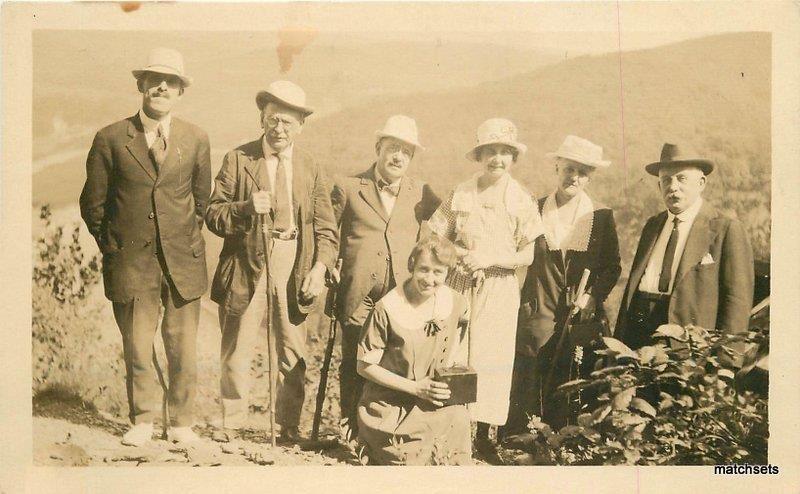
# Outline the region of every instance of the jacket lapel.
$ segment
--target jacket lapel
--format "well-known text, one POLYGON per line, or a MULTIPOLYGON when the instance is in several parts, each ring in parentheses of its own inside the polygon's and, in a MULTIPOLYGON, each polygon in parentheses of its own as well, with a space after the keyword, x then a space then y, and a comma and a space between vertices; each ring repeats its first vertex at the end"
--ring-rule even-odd
POLYGON ((131 139, 126 145, 126 147, 133 157, 153 181, 157 181, 157 172, 153 163, 149 155, 149 150, 144 133, 142 124, 137 114, 128 119, 128 135, 131 139))
POLYGON ((643 249, 638 250, 632 265, 632 270, 629 278, 628 303, 635 292, 644 273, 651 254, 659 235, 665 224, 668 216, 666 210, 655 217, 653 221, 648 223, 642 233, 642 243, 643 249))
MULTIPOLYGON (((250 188, 255 188, 256 191, 264 190, 268 190, 267 178, 261 176, 260 170, 265 169, 265 159, 261 139, 251 142, 252 145, 245 154, 247 161, 244 165, 245 172, 249 177, 251 181, 250 188)), ((248 194, 246 198, 250 196, 248 194)))
POLYGON ((373 166, 367 174, 362 175, 361 182, 361 187, 359 191, 359 194, 367 203, 383 220, 383 221, 388 223, 388 217, 378 194, 375 179, 374 163, 373 166))
MULTIPOLYGON (((298 218, 300 205, 305 203, 305 198, 308 193, 307 183, 308 183, 306 168, 306 162, 303 156, 295 150, 293 151, 292 164, 292 191, 293 213, 296 219, 298 218)), ((300 225, 299 219, 296 223, 300 225)))
POLYGON ((684 250, 679 263, 674 285, 677 285, 689 270, 700 262, 705 254, 709 252, 709 247, 717 233, 712 220, 716 215, 716 210, 705 201, 694 221, 688 235, 684 250))

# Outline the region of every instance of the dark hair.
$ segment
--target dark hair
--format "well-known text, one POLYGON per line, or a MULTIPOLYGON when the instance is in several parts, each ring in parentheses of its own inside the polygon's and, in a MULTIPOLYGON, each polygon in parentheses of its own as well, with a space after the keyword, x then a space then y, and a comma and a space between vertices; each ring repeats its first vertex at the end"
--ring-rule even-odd
MULTIPOLYGON (((475 155, 478 162, 482 161, 482 157, 483 153, 491 144, 485 144, 475 149, 475 155)), ((508 144, 498 143, 508 147, 511 151, 513 162, 517 161, 519 153, 519 150, 515 147, 508 144)))
POLYGON ((427 253, 431 258, 438 263, 447 266, 449 270, 456 264, 456 252, 452 243, 434 234, 420 240, 413 248, 408 260, 408 268, 409 272, 413 271, 419 258, 423 253, 427 253))

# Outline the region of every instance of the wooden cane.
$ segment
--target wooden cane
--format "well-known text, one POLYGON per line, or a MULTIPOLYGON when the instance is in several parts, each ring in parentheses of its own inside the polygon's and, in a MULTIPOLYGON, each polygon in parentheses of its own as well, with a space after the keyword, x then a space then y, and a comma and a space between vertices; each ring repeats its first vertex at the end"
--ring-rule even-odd
POLYGON ((265 316, 266 322, 267 344, 269 368, 269 397, 270 401, 269 414, 271 442, 272 447, 276 447, 277 441, 275 421, 276 411, 277 372, 278 362, 272 321, 273 313, 272 288, 271 265, 271 244, 268 232, 268 228, 265 214, 259 215, 265 252, 265 271, 267 291, 266 300, 266 312, 265 316))
MULTIPOLYGON (((334 280, 329 288, 325 309, 325 313, 330 317, 330 322, 329 333, 326 350, 320 375, 320 380, 316 398, 315 412, 312 425, 311 442, 318 442, 319 429, 321 424, 322 410, 324 403, 327 387, 328 375, 335 343, 337 322, 336 317, 336 296, 337 284, 334 280)), ((337 259, 336 268, 337 273, 341 271, 342 259, 337 259)))

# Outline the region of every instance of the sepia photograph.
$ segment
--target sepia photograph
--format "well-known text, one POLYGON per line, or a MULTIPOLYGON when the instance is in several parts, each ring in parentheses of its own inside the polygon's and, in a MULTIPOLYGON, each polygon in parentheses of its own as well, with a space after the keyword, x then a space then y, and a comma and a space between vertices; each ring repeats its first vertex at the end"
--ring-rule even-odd
MULTIPOLYGON (((797 137, 775 121, 796 120, 797 99, 785 100, 777 81, 797 82, 797 66, 783 67, 788 33, 796 39, 797 5, 775 2, 764 17, 724 16, 738 4, 652 2, 294 3, 215 4, 124 2, 99 4, 16 4, 15 15, 27 17, 25 47, 27 113, 19 117, 29 156, 20 166, 29 200, 15 204, 14 221, 30 222, 10 241, 29 251, 24 286, 30 286, 30 318, 14 328, 24 343, 20 388, 30 395, 28 464, 54 479, 78 466, 89 472, 136 471, 157 465, 164 474, 187 467, 232 467, 290 478, 280 467, 337 467, 367 482, 374 466, 472 466, 446 475, 478 475, 500 465, 544 481, 542 467, 595 466, 629 480, 614 492, 663 492, 641 474, 700 472, 714 480, 740 475, 798 480, 781 445, 798 431, 775 426, 796 421, 796 400, 774 391, 792 388, 788 371, 797 342, 788 324, 770 376, 771 298, 789 311, 797 288, 778 266, 792 252, 793 182, 777 179, 778 155, 796 160, 797 137), (782 7, 795 15, 779 30, 769 28, 782 7), (703 23, 703 11, 721 18, 703 23), (782 223, 787 241, 776 241, 782 223)), ((8 180, 3 179, 3 217, 10 220, 8 180)), ((584 475, 588 469, 557 469, 561 478, 584 475)), ((426 482, 434 470, 408 470, 426 482)))

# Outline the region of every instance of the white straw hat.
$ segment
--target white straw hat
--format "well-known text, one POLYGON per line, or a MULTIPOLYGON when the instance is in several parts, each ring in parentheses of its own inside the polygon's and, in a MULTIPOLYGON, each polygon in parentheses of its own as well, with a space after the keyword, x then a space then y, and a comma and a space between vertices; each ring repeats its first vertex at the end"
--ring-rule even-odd
POLYGON ((609 166, 612 162, 602 159, 604 149, 588 140, 572 135, 568 135, 555 153, 546 153, 549 158, 564 158, 589 166, 597 168, 604 168, 609 166))
POLYGON ((478 149, 485 145, 494 144, 502 144, 510 146, 516 149, 519 154, 524 154, 527 150, 527 146, 517 141, 517 128, 511 121, 501 118, 492 118, 483 122, 477 129, 477 144, 466 155, 467 159, 474 161, 479 161, 477 153, 478 149))

